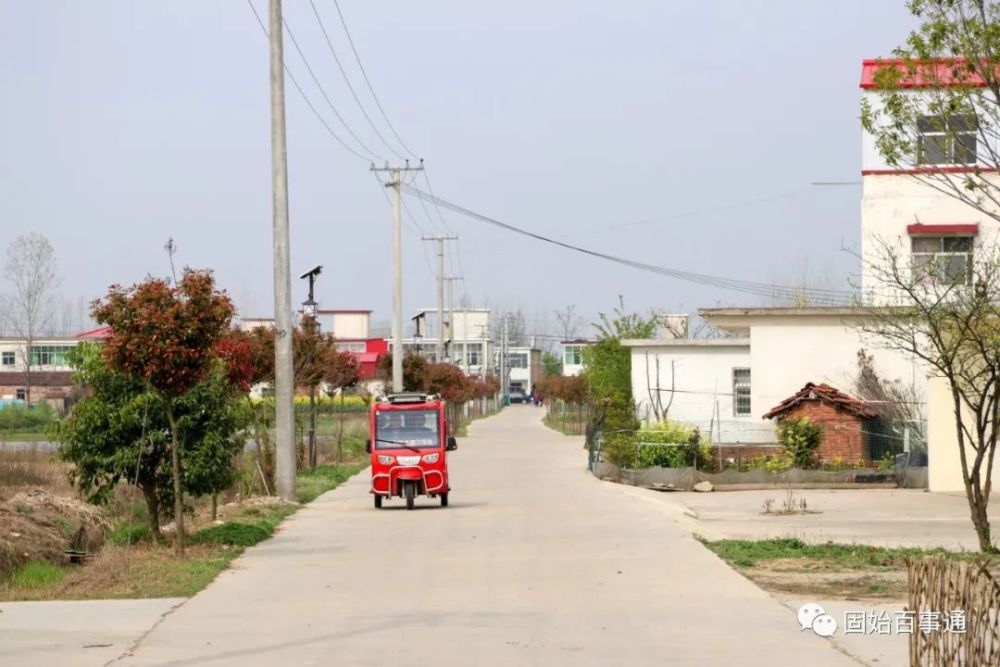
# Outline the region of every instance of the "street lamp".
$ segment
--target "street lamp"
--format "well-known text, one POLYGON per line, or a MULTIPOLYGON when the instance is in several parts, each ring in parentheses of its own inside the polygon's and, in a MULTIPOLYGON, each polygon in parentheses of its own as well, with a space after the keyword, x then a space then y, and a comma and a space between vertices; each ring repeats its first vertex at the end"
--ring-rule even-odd
POLYGON ((322 266, 317 266, 309 271, 301 275, 299 279, 307 279, 309 283, 308 294, 308 298, 303 304, 303 311, 304 315, 311 317, 315 322, 317 314, 317 304, 314 298, 314 284, 316 277, 322 272, 322 266))

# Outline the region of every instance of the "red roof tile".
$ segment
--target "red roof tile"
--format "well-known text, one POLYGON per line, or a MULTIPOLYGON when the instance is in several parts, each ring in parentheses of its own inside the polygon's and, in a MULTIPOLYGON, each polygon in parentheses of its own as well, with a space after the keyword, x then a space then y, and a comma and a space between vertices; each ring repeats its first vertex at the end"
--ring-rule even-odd
POLYGON ((825 384, 816 384, 809 382, 800 391, 780 403, 763 416, 764 419, 770 419, 786 412, 803 401, 812 400, 820 400, 831 404, 839 408, 844 409, 862 418, 874 418, 877 414, 869 405, 862 401, 825 384))

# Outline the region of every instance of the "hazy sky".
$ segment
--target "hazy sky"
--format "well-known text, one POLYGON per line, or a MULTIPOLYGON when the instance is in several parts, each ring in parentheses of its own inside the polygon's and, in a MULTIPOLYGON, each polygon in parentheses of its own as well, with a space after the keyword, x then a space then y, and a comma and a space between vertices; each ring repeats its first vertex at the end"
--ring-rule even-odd
MULTIPOLYGON (((861 59, 889 54, 913 25, 900 0, 580 1, 339 0, 359 51, 388 116, 408 145, 425 159, 437 195, 512 224, 641 261, 731 278, 797 284, 806 276, 834 287, 844 286, 857 261, 841 248, 859 244, 860 187, 815 188, 810 181, 860 179, 859 77, 861 59), (672 219, 649 225, 615 226, 668 215, 672 219)), ((4 242, 32 229, 48 236, 56 247, 66 298, 96 298, 113 282, 128 283, 169 272, 164 243, 174 237, 180 264, 211 269, 248 316, 272 312, 268 45, 245 0, 111 1, 0 0, 0 218, 4 242)), ((323 308, 371 308, 387 318, 391 296, 390 208, 367 163, 335 144, 289 82, 287 92, 293 273, 324 264, 316 292, 323 308)), ((752 297, 650 275, 538 243, 447 213, 448 225, 459 234, 465 282, 457 286, 474 304, 525 308, 540 329, 552 309, 571 303, 587 315, 612 307, 619 293, 633 309, 693 310, 705 306, 754 304, 752 297)), ((355 133, 380 157, 394 158, 363 119, 328 50, 307 0, 285 0, 286 18, 330 98, 355 133)), ((406 311, 436 304, 430 257, 419 233, 442 233, 410 199, 414 220, 404 235, 406 311)), ((392 140, 356 68, 331 0, 314 0, 356 90, 384 136, 392 140)), ((333 116, 286 37, 286 61, 330 126, 352 141, 333 116)), ((305 298, 305 281, 294 280, 295 303, 305 298)), ((253 0, 266 21, 267 0, 253 0)))

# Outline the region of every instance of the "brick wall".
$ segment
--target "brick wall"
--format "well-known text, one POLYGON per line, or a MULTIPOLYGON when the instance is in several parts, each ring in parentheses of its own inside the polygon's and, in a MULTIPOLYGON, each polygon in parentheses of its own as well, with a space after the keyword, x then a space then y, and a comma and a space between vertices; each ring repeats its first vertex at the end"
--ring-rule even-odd
POLYGON ((845 462, 852 462, 869 459, 867 448, 862 431, 865 420, 846 410, 840 409, 826 402, 818 400, 804 400, 782 415, 782 419, 795 419, 807 417, 821 426, 824 434, 823 440, 817 452, 820 461, 828 461, 837 458, 845 462))

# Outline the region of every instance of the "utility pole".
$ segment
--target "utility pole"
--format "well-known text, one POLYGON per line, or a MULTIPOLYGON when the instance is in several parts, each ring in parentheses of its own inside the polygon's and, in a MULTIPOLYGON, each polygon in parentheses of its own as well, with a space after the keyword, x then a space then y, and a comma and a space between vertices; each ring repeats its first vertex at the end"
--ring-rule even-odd
POLYGON ((505 312, 503 321, 500 358, 502 399, 505 406, 509 399, 509 378, 508 355, 507 351, 509 335, 509 321, 508 314, 505 312))
POLYGON ((402 276, 401 187, 402 173, 407 172, 423 171, 422 160, 419 167, 411 167, 408 160, 404 167, 392 167, 386 166, 379 168, 372 165, 370 169, 374 173, 386 172, 390 173, 390 181, 384 185, 393 190, 392 207, 393 222, 392 239, 393 281, 392 357, 392 389, 395 394, 403 391, 403 368, 402 321, 402 276))
POLYGON ((438 306, 437 311, 438 333, 438 339, 435 358, 437 363, 441 363, 444 359, 445 344, 444 321, 444 274, 444 242, 448 240, 456 240, 457 236, 431 236, 429 237, 421 237, 423 241, 433 241, 437 243, 437 294, 438 306))
POLYGON ((279 497, 285 500, 295 500, 296 458, 294 438, 293 403, 293 382, 292 319, 287 171, 287 156, 284 89, 283 32, 281 0, 269 0, 271 131, 273 208, 273 269, 275 316, 275 378, 276 486, 279 497))
MULTIPOLYGON (((448 282, 449 338, 451 342, 450 352, 451 352, 449 361, 454 364, 454 355, 452 351, 455 349, 456 333, 456 328, 454 314, 454 293, 453 289, 454 281, 458 280, 462 280, 462 277, 445 277, 444 280, 448 282)), ((462 355, 463 359, 466 355, 466 341, 463 337, 462 355)), ((465 318, 463 315, 463 323, 465 318)))

